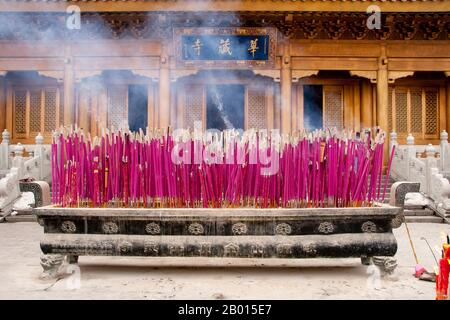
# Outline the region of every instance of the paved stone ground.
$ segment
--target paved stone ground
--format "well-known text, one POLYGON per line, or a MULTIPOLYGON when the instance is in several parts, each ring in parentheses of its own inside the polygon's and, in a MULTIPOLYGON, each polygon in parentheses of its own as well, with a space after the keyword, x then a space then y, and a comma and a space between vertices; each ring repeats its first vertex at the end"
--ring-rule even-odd
MULTIPOLYGON (((379 285, 373 281, 372 269, 361 265, 359 259, 315 259, 290 261, 278 259, 274 260, 238 259, 211 259, 84 257, 80 258, 80 279, 79 286, 74 275, 65 274, 67 266, 63 266, 61 278, 57 280, 45 281, 39 279, 41 268, 39 264, 40 251, 39 240, 43 233, 41 227, 35 223, 0 223, 0 299, 435 299, 435 283, 420 281, 412 276, 415 264, 405 227, 394 230, 399 246, 397 257, 399 265, 396 272, 396 279, 381 278, 379 285)), ((409 223, 409 227, 418 253, 419 261, 429 270, 433 270, 434 259, 430 251, 421 237, 426 237, 432 248, 441 244, 441 230, 450 233, 450 225, 438 224, 409 223)))

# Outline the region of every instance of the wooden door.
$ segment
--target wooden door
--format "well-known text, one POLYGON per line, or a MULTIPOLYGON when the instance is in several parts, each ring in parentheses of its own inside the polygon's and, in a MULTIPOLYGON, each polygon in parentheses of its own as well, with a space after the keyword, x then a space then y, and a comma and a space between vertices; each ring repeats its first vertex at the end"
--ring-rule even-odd
POLYGON ((334 127, 341 131, 344 127, 344 87, 336 85, 324 85, 323 88, 323 128, 332 128, 334 127))
POLYGON ((181 127, 188 128, 194 128, 195 122, 198 121, 202 122, 204 128, 206 124, 206 101, 205 86, 201 84, 196 84, 194 85, 188 84, 184 86, 183 92, 178 92, 179 98, 179 104, 181 104, 185 107, 179 109, 178 117, 182 119, 182 123, 181 127))
POLYGON ((405 139, 408 133, 412 133, 414 137, 420 141, 439 139, 440 110, 439 91, 439 87, 416 87, 394 86, 389 88, 388 120, 389 130, 397 132, 400 139, 405 139))
POLYGON ((40 132, 48 142, 51 137, 52 131, 56 129, 62 122, 62 96, 60 93, 60 88, 56 86, 49 87, 45 86, 15 86, 10 89, 10 94, 12 98, 11 105, 13 113, 13 139, 29 140, 31 143, 40 132))
POLYGON ((250 85, 246 87, 245 114, 245 129, 267 129, 269 126, 269 113, 267 100, 266 93, 267 92, 266 87, 262 86, 252 86, 250 85))
POLYGON ((128 126, 128 85, 109 85, 107 89, 107 124, 108 128, 114 127, 115 129, 120 128, 124 128, 128 126))

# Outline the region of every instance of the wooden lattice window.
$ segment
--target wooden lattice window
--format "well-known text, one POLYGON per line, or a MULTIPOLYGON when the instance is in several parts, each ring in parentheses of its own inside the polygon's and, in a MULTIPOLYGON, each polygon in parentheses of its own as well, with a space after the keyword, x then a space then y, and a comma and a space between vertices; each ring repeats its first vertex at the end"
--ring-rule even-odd
POLYGON ((195 121, 202 121, 203 117, 203 112, 204 108, 203 104, 204 100, 204 87, 201 85, 186 85, 184 89, 185 93, 185 98, 183 124, 183 128, 194 128, 195 121))
POLYGON ((323 86, 323 128, 336 128, 340 130, 344 128, 344 91, 343 86, 323 86))
POLYGON ((267 129, 267 113, 266 92, 265 88, 257 88, 247 87, 247 97, 246 128, 249 129, 253 128, 258 129, 267 129))
POLYGON ((399 137, 404 137, 409 133, 413 134, 415 138, 422 139, 436 139, 439 135, 439 92, 437 87, 404 87, 397 86, 389 88, 388 120, 389 131, 394 131, 398 133, 399 137))
POLYGON ((108 128, 122 129, 127 128, 128 124, 128 85, 109 85, 107 91, 108 101, 107 122, 108 128))
POLYGON ((47 137, 51 136, 52 131, 56 129, 61 122, 60 118, 62 107, 60 88, 56 87, 33 87, 29 88, 21 87, 14 87, 12 92, 13 102, 13 127, 14 137, 20 139, 28 139, 33 138, 39 133, 47 137))

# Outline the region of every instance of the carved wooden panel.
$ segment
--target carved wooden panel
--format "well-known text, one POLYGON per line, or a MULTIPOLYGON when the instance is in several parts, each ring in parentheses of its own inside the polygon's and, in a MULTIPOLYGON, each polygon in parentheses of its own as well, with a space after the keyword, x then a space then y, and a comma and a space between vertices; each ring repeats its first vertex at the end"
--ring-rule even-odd
MULTIPOLYGON (((393 120, 394 122, 393 115, 393 111, 392 98, 389 98, 388 101, 388 115, 387 113, 388 120, 388 124, 389 132, 391 132, 393 127, 393 120)), ((393 90, 392 87, 389 87, 388 92, 388 96, 391 97, 392 97, 393 90)))
POLYGON ((203 117, 204 103, 204 89, 203 85, 185 85, 185 92, 184 115, 183 124, 184 128, 194 128, 195 121, 202 121, 203 117))
POLYGON ((57 92, 56 88, 50 88, 44 91, 44 97, 44 133, 51 133, 57 126, 57 120, 60 106, 58 105, 57 92))
POLYGON ((409 110, 410 116, 410 129, 411 133, 416 134, 421 134, 423 129, 422 126, 423 126, 422 103, 422 90, 417 88, 412 88, 410 91, 410 112, 409 110))
POLYGON ((26 115, 27 95, 27 91, 25 90, 16 90, 14 93, 14 133, 19 134, 26 134, 26 115))
POLYGON ((42 91, 40 90, 33 90, 31 91, 30 92, 30 133, 36 134, 40 132, 41 132, 41 101, 42 91))
POLYGON ((434 89, 425 89, 423 98, 424 100, 424 107, 426 116, 425 123, 425 134, 430 135, 437 136, 439 133, 439 118, 438 113, 439 115, 438 89, 436 88, 434 89))
MULTIPOLYGON (((82 12, 83 29, 71 31, 69 36, 65 31, 65 12, 45 14, 26 12, 15 13, 1 12, 0 19, 5 27, 0 30, 0 37, 4 39, 27 40, 64 40, 68 37, 72 39, 94 40, 99 39, 166 39, 174 35, 172 26, 189 28, 202 25, 210 27, 239 26, 275 27, 285 36, 297 39, 343 39, 366 40, 448 40, 448 12, 421 13, 391 12, 382 12, 381 17, 382 24, 380 29, 368 29, 366 25, 368 15, 364 12, 322 12, 307 12, 295 11, 290 13, 291 19, 287 21, 285 12, 274 10, 269 12, 259 11, 254 12, 242 10, 237 18, 236 12, 210 12, 193 15, 185 12, 175 10, 161 18, 161 12, 123 12, 119 14, 115 12, 82 12), (54 32, 42 32, 43 27, 54 32), (204 22, 207 15, 207 23, 204 22)), ((266 5, 271 6, 271 1, 265 1, 266 5)), ((430 8, 435 4, 430 1, 430 8)), ((272 3, 274 9, 278 4, 272 3)), ((399 9, 403 5, 398 3, 399 9)), ((443 3, 445 0, 433 2, 439 2, 443 3)), ((248 6, 252 5, 248 0, 248 6)))
POLYGON ((57 128, 63 120, 58 118, 61 116, 62 100, 60 96, 60 90, 56 87, 30 86, 28 87, 22 86, 13 88, 13 102, 14 126, 14 138, 25 139, 34 139, 39 132, 45 137, 50 137, 53 130, 57 128))
POLYGON ((344 107, 343 103, 344 95, 344 91, 342 86, 323 86, 323 128, 336 128, 340 130, 344 128, 344 107))
POLYGON ((259 129, 263 129, 267 128, 267 113, 266 96, 266 92, 265 88, 257 88, 247 87, 247 110, 246 129, 250 129, 252 128, 259 129))
POLYGON ((112 85, 107 88, 108 102, 108 109, 107 120, 108 128, 114 127, 115 128, 124 128, 128 126, 128 86, 124 85, 112 85))
POLYGON ((395 119, 388 122, 389 126, 389 130, 397 132, 400 138, 405 138, 407 134, 412 133, 416 139, 437 139, 439 135, 439 92, 437 87, 402 87, 396 86, 389 89, 389 98, 388 119, 395 119))
POLYGON ((59 124, 61 124, 61 126, 64 122, 64 94, 63 90, 59 90, 59 118, 58 116, 59 124))
POLYGON ((395 91, 394 100, 395 105, 396 123, 395 121, 396 127, 396 131, 399 133, 408 134, 408 114, 407 95, 407 91, 403 90, 402 91, 400 88, 395 91))

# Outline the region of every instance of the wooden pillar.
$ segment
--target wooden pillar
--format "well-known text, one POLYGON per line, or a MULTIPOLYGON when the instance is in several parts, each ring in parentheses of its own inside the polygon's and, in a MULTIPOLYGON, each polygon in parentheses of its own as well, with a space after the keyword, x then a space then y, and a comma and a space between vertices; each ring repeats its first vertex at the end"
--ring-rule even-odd
POLYGON ((91 114, 90 121, 91 119, 90 129, 91 135, 94 136, 100 135, 100 132, 98 132, 98 118, 99 114, 98 109, 98 96, 96 90, 91 89, 90 92, 90 106, 91 114))
POLYGON ((90 129, 88 116, 89 110, 89 91, 82 82, 81 84, 80 82, 78 93, 78 125, 79 127, 84 129, 85 132, 88 132, 90 129))
POLYGON ((297 87, 297 122, 298 120, 297 129, 299 130, 303 130, 304 128, 304 88, 302 84, 299 84, 297 87))
POLYGON ((284 51, 281 64, 282 64, 281 69, 281 106, 281 133, 291 133, 291 111, 292 89, 292 76, 289 45, 288 41, 284 43, 284 51))
POLYGON ((148 85, 148 98, 147 102, 148 120, 148 127, 151 129, 156 127, 154 113, 155 115, 155 104, 154 87, 152 82, 150 81, 148 85))
POLYGON ((446 130, 448 134, 447 127, 447 103, 446 88, 445 84, 439 86, 438 101, 439 107, 438 111, 439 115, 439 132, 441 132, 444 130, 446 130))
POLYGON ((343 96, 344 119, 344 126, 346 129, 355 130, 355 127, 354 122, 355 124, 354 104, 353 85, 344 85, 343 96))
POLYGON ((361 88, 361 123, 363 128, 369 128, 373 126, 372 111, 372 89, 370 81, 366 80, 363 80, 361 88))
POLYGON ((297 87, 296 85, 292 85, 291 90, 291 131, 295 131, 299 128, 297 128, 298 115, 297 110, 298 110, 297 101, 297 87))
POLYGON ((361 132, 361 122, 362 124, 361 117, 361 101, 360 88, 360 84, 358 83, 353 86, 353 101, 354 113, 353 111, 354 117, 354 130, 359 132, 360 130, 361 132))
POLYGON ((384 165, 386 165, 389 157, 388 153, 389 151, 388 147, 389 145, 388 140, 389 136, 388 127, 388 119, 387 115, 388 109, 388 80, 387 59, 385 53, 385 47, 382 47, 382 53, 379 59, 377 78, 377 124, 386 134, 386 140, 384 146, 384 165))
POLYGON ((274 88, 274 129, 279 129, 281 132, 281 86, 277 83, 275 83, 274 88))
POLYGON ((274 111, 275 113, 274 106, 274 83, 270 83, 266 88, 266 94, 267 104, 266 102, 267 108, 267 129, 272 130, 270 129, 274 129, 274 111))
POLYGON ((167 45, 163 45, 163 52, 161 56, 160 70, 159 75, 159 128, 166 128, 169 126, 170 116, 170 82, 169 61, 169 57, 167 53, 167 45))
POLYGON ((446 131, 449 132, 450 132, 450 77, 447 77, 446 92, 446 131))
POLYGON ((183 84, 178 82, 177 87, 177 102, 176 123, 176 128, 183 128, 184 126, 184 115, 185 109, 184 111, 185 99, 185 89, 183 84))
POLYGON ((171 128, 176 128, 177 126, 177 111, 178 104, 177 97, 178 87, 179 87, 178 83, 175 82, 170 84, 170 107, 169 124, 171 128))
POLYGON ((72 57, 66 55, 66 59, 64 71, 64 109, 63 107, 64 113, 63 120, 65 125, 72 125, 74 120, 73 118, 74 112, 74 78, 73 61, 72 57))
POLYGON ((97 105, 98 117, 98 125, 97 130, 100 135, 104 129, 107 128, 108 124, 108 94, 107 89, 103 84, 98 91, 97 105))
POLYGON ((7 120, 5 114, 6 116, 6 89, 5 82, 4 78, 0 76, 0 114, 4 116, 0 116, 0 132, 3 132, 6 127, 6 122, 7 120))
POLYGON ((12 140, 16 138, 14 134, 13 125, 13 107, 14 109, 13 102, 13 90, 12 86, 10 82, 7 82, 6 85, 6 129, 10 132, 12 140))

